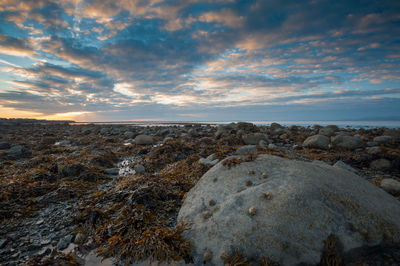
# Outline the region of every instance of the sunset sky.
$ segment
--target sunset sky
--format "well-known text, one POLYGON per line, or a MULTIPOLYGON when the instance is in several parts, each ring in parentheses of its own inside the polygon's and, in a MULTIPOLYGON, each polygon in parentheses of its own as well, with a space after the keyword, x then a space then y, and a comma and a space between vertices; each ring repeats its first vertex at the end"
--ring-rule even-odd
POLYGON ((0 117, 14 117, 60 119, 74 119, 78 121, 147 120, 195 120, 206 121, 239 120, 328 120, 400 118, 400 0, 351 1, 333 0, 283 1, 186 0, 176 1, 150 0, 45 0, 20 1, 14 0, 0 0, 0 117))

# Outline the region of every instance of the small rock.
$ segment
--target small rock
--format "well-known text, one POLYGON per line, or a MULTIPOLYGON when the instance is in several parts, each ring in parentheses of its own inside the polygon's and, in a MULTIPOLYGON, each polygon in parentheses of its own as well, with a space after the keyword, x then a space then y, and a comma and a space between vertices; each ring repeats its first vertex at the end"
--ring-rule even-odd
POLYGON ((7 242, 7 240, 5 239, 0 239, 0 248, 6 247, 5 246, 7 242))
POLYGON ((268 138, 266 134, 260 133, 252 133, 242 136, 242 138, 245 144, 248 145, 255 145, 259 144, 260 141, 263 140, 268 143, 268 138))
POLYGON ((36 223, 36 225, 40 225, 43 224, 44 220, 43 219, 39 219, 36 223))
POLYGON ((237 151, 236 149, 236 154, 240 155, 255 154, 259 151, 258 150, 256 146, 254 145, 248 145, 240 147, 237 151))
POLYGON ((260 140, 259 144, 257 144, 263 147, 267 147, 268 146, 268 142, 264 140, 260 140))
POLYGON ((391 136, 377 136, 379 137, 375 137, 373 140, 373 141, 378 143, 379 144, 385 145, 386 144, 390 142, 391 140, 392 142, 393 137, 391 136))
POLYGON ((134 169, 137 175, 138 173, 139 175, 144 173, 145 172, 145 168, 144 166, 140 164, 136 164, 134 167, 134 169))
POLYGON ((216 204, 217 203, 213 200, 210 200, 209 203, 210 206, 215 206, 216 204))
POLYGON ((366 152, 371 155, 376 155, 382 153, 382 149, 378 146, 374 146, 376 147, 368 147, 366 148, 366 152))
POLYGON ((340 160, 336 162, 333 166, 333 167, 337 167, 343 169, 354 173, 357 174, 358 172, 357 170, 343 162, 343 161, 340 160))
POLYGON ((387 192, 393 195, 399 195, 400 193, 400 182, 394 179, 390 178, 386 178, 381 181, 380 187, 387 192))
POLYGON ((23 150, 22 146, 18 145, 14 145, 16 146, 12 146, 8 151, 8 155, 12 157, 17 158, 21 157, 23 154, 24 153, 23 150))
POLYGON ((9 149, 11 147, 9 143, 7 142, 0 142, 0 150, 9 149))
POLYGON ((277 145, 271 143, 271 144, 268 145, 269 150, 270 149, 274 149, 278 148, 277 145))
POLYGON ((66 146, 71 144, 72 143, 68 140, 61 140, 63 141, 59 141, 54 144, 56 146, 66 146))
POLYGON ((105 169, 104 172, 105 174, 114 175, 118 175, 119 173, 119 168, 107 168, 109 169, 105 169))
POLYGON ((381 170, 386 170, 391 168, 391 164, 389 160, 385 159, 378 159, 371 162, 370 166, 372 169, 381 170))
POLYGON ((366 145, 368 147, 372 147, 380 145, 376 142, 367 142, 366 145))
POLYGON ((86 235, 85 235, 82 233, 78 233, 75 238, 74 242, 78 244, 83 244, 86 239, 86 235))
POLYGON ((69 244, 63 237, 62 239, 60 239, 57 245, 57 249, 59 250, 63 250, 67 248, 69 244))
POLYGON ((257 209, 253 206, 249 208, 249 214, 252 216, 256 215, 257 211, 257 209))
POLYGON ((311 148, 324 149, 326 150, 329 149, 329 138, 325 136, 321 135, 315 135, 307 138, 303 143, 303 147, 311 148))
POLYGON ((322 135, 329 137, 333 136, 339 129, 336 125, 329 125, 325 127, 324 127, 319 130, 319 134, 322 135))
POLYGON ((199 163, 205 165, 213 166, 219 162, 218 158, 217 160, 216 158, 217 154, 212 154, 210 155, 206 158, 200 158, 199 163))
POLYGON ((352 136, 348 136, 338 135, 340 136, 333 137, 332 140, 332 144, 336 147, 338 147, 350 150, 354 150, 358 148, 363 148, 364 146, 364 142, 359 138, 352 136))
POLYGON ((37 256, 42 257, 49 255, 51 253, 51 249, 48 247, 46 247, 44 248, 37 253, 37 256))
POLYGON ((152 145, 154 142, 153 137, 148 135, 142 135, 144 134, 136 136, 135 141, 136 144, 139 145, 152 145))
POLYGON ((262 178, 266 179, 267 178, 269 177, 268 173, 264 172, 263 174, 262 172, 262 178))

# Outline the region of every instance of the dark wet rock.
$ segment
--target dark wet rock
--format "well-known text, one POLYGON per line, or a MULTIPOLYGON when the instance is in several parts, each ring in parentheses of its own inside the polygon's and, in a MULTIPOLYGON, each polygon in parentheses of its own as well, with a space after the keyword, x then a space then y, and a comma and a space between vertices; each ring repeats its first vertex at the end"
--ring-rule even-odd
POLYGON ((373 140, 373 141, 383 145, 387 144, 393 140, 393 137, 391 136, 377 136, 379 137, 375 137, 373 140))
POLYGON ((168 134, 170 134, 170 129, 166 127, 167 128, 162 128, 158 130, 155 134, 155 136, 164 136, 168 134))
POLYGON ((391 162, 389 160, 385 159, 379 159, 372 161, 370 165, 371 168, 377 170, 386 170, 391 168, 391 162))
POLYGON ((380 187, 387 192, 393 195, 400 195, 400 182, 394 179, 390 178, 386 178, 382 180, 380 184, 380 187))
POLYGON ((235 125, 233 124, 230 124, 226 125, 221 125, 217 127, 217 130, 215 134, 216 137, 219 138, 227 136, 229 136, 235 128, 235 125))
POLYGON ((272 123, 270 126, 270 131, 272 135, 278 135, 282 134, 286 132, 285 127, 284 127, 281 125, 277 123, 272 123))
POLYGON ((238 149, 237 149, 235 153, 239 155, 256 154, 257 154, 258 150, 256 145, 245 145, 247 146, 243 146, 238 149))
POLYGON ((259 155, 254 161, 241 163, 231 167, 224 166, 224 161, 233 159, 229 157, 209 170, 188 194, 179 213, 178 220, 191 224, 190 228, 182 234, 193 244, 192 252, 195 264, 200 265, 203 261, 204 251, 209 250, 213 255, 210 261, 213 265, 224 265, 221 255, 234 257, 237 252, 246 258, 269 258, 282 265, 294 265, 299 263, 318 264, 321 260, 324 243, 334 236, 345 252, 350 252, 356 248, 383 244, 387 241, 400 244, 400 211, 400 202, 372 184, 349 171, 326 165, 318 165, 266 155, 259 155), (214 207, 204 204, 212 199, 217 203, 214 207), (207 211, 211 218, 205 219, 201 216, 207 211), (268 173, 268 178, 260 177, 263 172, 268 173), (248 212, 252 206, 256 210, 253 214, 248 212), (249 169, 254 171, 255 175, 248 175, 249 169), (249 180, 253 182, 251 186, 244 185, 249 180))
POLYGON ((329 125, 325 127, 324 127, 319 130, 319 134, 322 135, 329 137, 334 136, 337 131, 339 131, 339 128, 337 126, 333 125, 329 125))
POLYGON ((386 136, 390 136, 394 138, 395 140, 399 140, 400 138, 400 130, 398 129, 387 129, 385 130, 383 135, 386 136))
POLYGON ((9 149, 11 147, 9 143, 7 142, 0 142, 0 150, 9 149))
POLYGON ((125 133, 124 131, 124 137, 130 138, 130 139, 134 137, 134 132, 130 131, 126 131, 125 133))
POLYGON ((77 163, 73 163, 75 164, 59 165, 58 167, 58 171, 60 175, 65 177, 78 176, 84 171, 84 167, 81 164, 77 163))
POLYGON ((118 175, 119 173, 119 168, 107 168, 109 169, 105 169, 104 172, 105 174, 114 175, 118 175))
POLYGON ((142 175, 145 171, 145 167, 144 166, 140 164, 136 164, 134 167, 135 172, 140 175, 141 173, 142 175))
POLYGON ((7 239, 0 239, 0 249, 5 247, 5 246, 7 243, 7 239))
POLYGON ((242 137, 243 140, 246 145, 258 145, 261 140, 263 140, 268 143, 268 137, 266 134, 260 133, 252 133, 244 135, 242 137))
POLYGON ((367 148, 368 147, 374 147, 380 145, 376 142, 370 142, 372 141, 366 143, 367 148))
POLYGON ((37 253, 37 256, 42 257, 49 255, 51 253, 51 249, 48 247, 46 247, 44 248, 37 253))
POLYGON ((11 147, 8 151, 9 152, 7 152, 10 157, 15 158, 19 158, 23 156, 25 152, 22 146, 20 145, 15 145, 11 147))
POLYGON ((378 146, 373 146, 375 147, 368 147, 366 148, 366 152, 371 155, 376 155, 382 153, 382 149, 378 146))
POLYGON ((303 147, 310 148, 325 149, 329 149, 329 138, 323 135, 315 135, 307 138, 303 143, 303 147))
POLYGON ((332 144, 336 147, 344 148, 345 149, 350 150, 354 150, 358 148, 363 148, 365 144, 364 143, 361 139, 353 136, 348 136, 338 135, 340 136, 333 137, 332 140, 332 144))
POLYGON ((148 135, 137 135, 135 139, 135 143, 138 145, 152 145, 154 142, 153 137, 148 135))
POLYGON ((242 130, 244 132, 253 132, 257 130, 257 126, 251 123, 245 122, 237 122, 235 125, 235 129, 238 130, 242 130))

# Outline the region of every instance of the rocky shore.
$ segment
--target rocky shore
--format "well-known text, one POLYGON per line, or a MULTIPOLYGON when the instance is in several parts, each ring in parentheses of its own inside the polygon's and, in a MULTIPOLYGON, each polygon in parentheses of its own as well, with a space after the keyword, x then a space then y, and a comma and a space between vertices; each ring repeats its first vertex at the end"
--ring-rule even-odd
MULTIPOLYGON (((99 125, 79 125, 43 123, 12 123, 8 121, 0 127, 0 265, 83 265, 94 259, 105 265, 146 264, 149 260, 164 263, 187 264, 270 265, 279 264, 290 265, 294 259, 262 258, 255 253, 250 258, 242 245, 224 247, 225 251, 203 250, 190 233, 208 223, 209 234, 214 234, 217 215, 233 215, 241 210, 235 205, 219 213, 224 208, 219 201, 230 202, 222 193, 230 195, 264 183, 263 178, 274 176, 285 176, 291 161, 299 163, 294 169, 300 169, 300 163, 312 163, 304 167, 313 173, 318 170, 321 176, 328 176, 333 180, 337 175, 349 178, 353 192, 345 195, 365 209, 365 213, 378 212, 395 218, 400 215, 400 130, 383 128, 364 129, 340 128, 336 126, 287 127, 274 123, 269 126, 259 126, 243 122, 217 126, 194 124, 165 126, 99 125), (215 187, 211 171, 229 169, 228 177, 238 172, 244 179, 234 186, 229 182, 214 192, 221 195, 203 197, 204 203, 194 196, 200 185, 215 187), (380 193, 391 202, 391 214, 378 205, 380 193), (180 212, 182 205, 186 206, 191 201, 198 203, 204 207, 189 206, 193 210, 199 208, 197 213, 180 212), (255 167, 257 162, 264 166, 277 158, 286 159, 269 167, 275 171, 269 174, 267 169, 255 167), (367 184, 368 189, 357 189, 357 177, 367 184), (192 222, 201 223, 193 227, 187 223, 188 218, 198 217, 192 222), (359 198, 371 205, 371 209, 363 205, 359 198)), ((396 265, 400 263, 400 249, 394 232, 387 229, 379 238, 369 232, 379 227, 366 227, 365 232, 353 228, 359 234, 368 236, 373 250, 341 253, 339 249, 331 253, 345 265, 396 265)), ((321 252, 305 253, 314 258, 306 261, 328 265, 322 242, 321 252)), ((340 230, 330 237, 350 247, 349 231, 340 230)), ((260 213, 260 208, 243 206, 247 216, 236 216, 244 221, 260 213)), ((320 183, 317 177, 303 181, 317 185, 319 190, 335 182, 320 183)), ((278 198, 277 189, 263 196, 268 200, 278 198)), ((311 201, 303 204, 314 204, 318 198, 314 192, 309 195, 311 201)), ((345 180, 335 187, 335 191, 347 186, 345 180)), ((301 177, 301 173, 293 172, 288 176, 301 177)), ((346 218, 352 220, 350 211, 346 218)), ((397 229, 395 222, 390 228, 397 229)), ((291 186, 277 183, 276 186, 291 186)), ((331 231, 338 227, 330 226, 331 231)))

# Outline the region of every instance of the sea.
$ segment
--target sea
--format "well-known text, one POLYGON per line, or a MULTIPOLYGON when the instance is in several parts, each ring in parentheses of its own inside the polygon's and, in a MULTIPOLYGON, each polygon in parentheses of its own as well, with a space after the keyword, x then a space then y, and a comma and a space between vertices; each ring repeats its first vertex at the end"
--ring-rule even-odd
MULTIPOLYGON (((368 129, 369 128, 378 128, 382 127, 389 128, 400 128, 400 120, 386 121, 344 121, 340 120, 336 121, 332 120, 322 121, 310 121, 304 120, 306 121, 245 121, 252 123, 256 125, 261 125, 268 126, 275 122, 285 126, 289 126, 293 125, 302 126, 306 127, 316 125, 324 126, 331 125, 336 125, 342 128, 353 128, 357 129, 362 128, 368 129)), ((89 124, 108 125, 122 125, 145 126, 183 126, 189 124, 196 124, 217 126, 234 122, 240 122, 238 121, 110 121, 108 122, 75 122, 70 124, 75 125, 89 124)))

